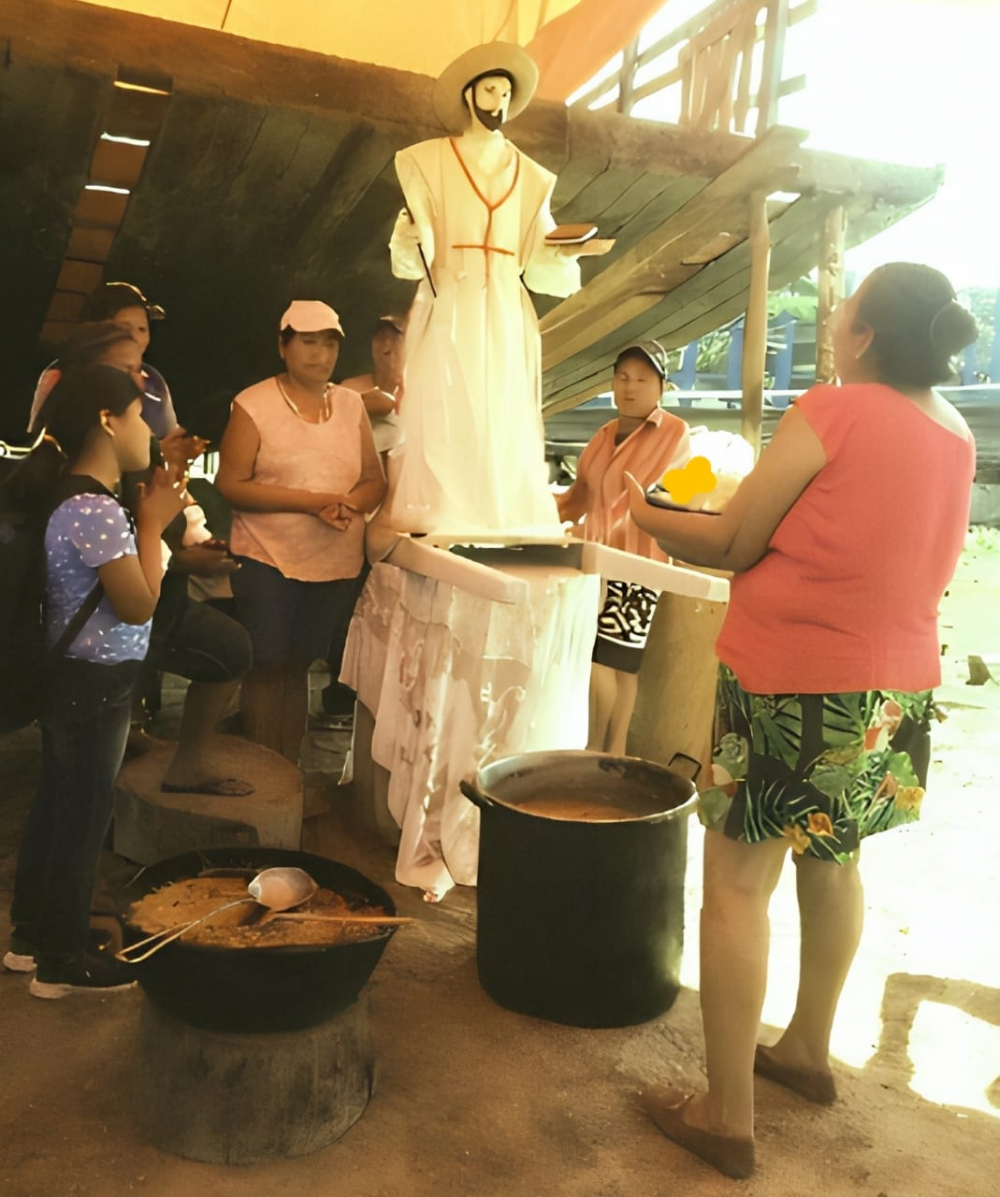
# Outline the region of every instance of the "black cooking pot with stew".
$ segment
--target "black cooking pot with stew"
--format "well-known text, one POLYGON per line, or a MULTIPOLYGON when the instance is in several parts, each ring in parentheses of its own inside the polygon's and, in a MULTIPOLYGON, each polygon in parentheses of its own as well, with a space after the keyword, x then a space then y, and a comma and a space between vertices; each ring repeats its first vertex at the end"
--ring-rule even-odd
MULTIPOLYGON (((373 938, 334 944, 256 948, 207 946, 178 939, 135 967, 137 980, 149 998, 163 1010, 189 1025, 213 1031, 258 1033, 297 1030, 321 1024, 354 1002, 373 971, 396 927, 385 927, 373 938)), ((248 883, 256 873, 268 867, 293 866, 306 871, 317 883, 361 904, 374 904, 394 916, 396 907, 386 892, 358 871, 320 856, 292 850, 256 847, 195 850, 148 866, 135 877, 122 896, 126 907, 154 890, 175 881, 197 877, 213 870, 243 870, 248 883)), ((147 933, 126 920, 125 943, 136 942, 147 933)))
MULTIPOLYGON (((580 751, 556 751, 525 754, 500 760, 480 769, 475 781, 462 782, 462 791, 481 811, 478 887, 477 961, 481 985, 497 1003, 509 1009, 577 1027, 633 1026, 664 1013, 677 997, 683 937, 687 820, 697 803, 694 782, 679 771, 637 759, 580 751)), ((678 755, 670 762, 696 776, 698 763, 678 755)))

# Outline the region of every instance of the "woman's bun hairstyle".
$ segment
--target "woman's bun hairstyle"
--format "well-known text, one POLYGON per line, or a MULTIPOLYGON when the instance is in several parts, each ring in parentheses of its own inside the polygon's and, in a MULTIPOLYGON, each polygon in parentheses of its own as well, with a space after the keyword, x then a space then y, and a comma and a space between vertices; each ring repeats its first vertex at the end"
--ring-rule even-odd
POLYGON ((867 279, 858 304, 857 320, 873 329, 874 335, 870 350, 879 381, 902 390, 923 389, 949 381, 955 372, 952 358, 977 340, 978 328, 972 315, 958 303, 953 287, 942 273, 925 265, 897 262, 878 267, 867 279))
POLYGON ((954 298, 939 310, 932 321, 931 330, 931 346, 951 359, 978 339, 979 331, 975 320, 971 313, 954 298))

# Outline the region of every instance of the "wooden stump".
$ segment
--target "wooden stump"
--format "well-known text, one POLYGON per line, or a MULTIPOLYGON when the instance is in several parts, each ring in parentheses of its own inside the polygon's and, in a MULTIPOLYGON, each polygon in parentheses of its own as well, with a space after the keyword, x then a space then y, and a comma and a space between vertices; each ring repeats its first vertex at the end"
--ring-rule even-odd
POLYGON ((119 855, 146 865, 195 849, 224 846, 261 846, 299 849, 303 814, 303 786, 301 772, 282 756, 240 737, 218 736, 213 739, 213 754, 221 775, 245 778, 255 786, 254 793, 240 798, 186 793, 162 793, 160 783, 177 746, 168 741, 125 763, 119 773, 115 805, 114 848, 119 855))
POLYGON ((713 647, 725 616, 726 604, 703 601, 665 593, 659 600, 639 678, 639 689, 628 741, 628 753, 666 766, 674 752, 682 752, 702 762, 701 785, 709 784, 714 724, 714 706, 718 663, 713 647))
POLYGON ((144 1133, 158 1148, 184 1158, 213 1164, 244 1165, 305 1155, 331 1145, 359 1119, 366 1107, 374 1088, 374 1051, 367 996, 362 997, 325 1024, 300 1031, 265 1034, 224 1034, 192 1028, 170 1016, 146 999, 140 1019, 134 1095, 144 1133))

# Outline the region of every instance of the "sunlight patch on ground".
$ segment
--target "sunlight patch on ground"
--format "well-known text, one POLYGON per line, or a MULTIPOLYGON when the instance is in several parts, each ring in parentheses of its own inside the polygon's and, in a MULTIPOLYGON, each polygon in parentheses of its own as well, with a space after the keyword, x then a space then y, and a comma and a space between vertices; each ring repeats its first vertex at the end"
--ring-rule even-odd
POLYGON ((909 1054, 915 1070, 910 1087, 925 1099, 939 1104, 976 1110, 1000 1119, 1000 1109, 989 1100, 987 1089, 998 1099, 1000 1063, 1000 1028, 948 1005, 927 1001, 919 1005, 910 1037, 909 1054))

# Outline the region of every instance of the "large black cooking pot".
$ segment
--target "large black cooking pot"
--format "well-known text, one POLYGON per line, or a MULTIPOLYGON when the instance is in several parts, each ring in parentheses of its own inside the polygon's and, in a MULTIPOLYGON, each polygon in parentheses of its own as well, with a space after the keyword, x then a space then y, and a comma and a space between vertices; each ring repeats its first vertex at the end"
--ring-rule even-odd
POLYGON ((478 893, 477 955, 480 984, 493 999, 506 1008, 576 1027, 631 1026, 655 1017, 670 1007, 677 996, 683 935, 687 818, 697 802, 693 782, 678 772, 645 761, 580 751, 530 753, 497 761, 480 770, 475 783, 462 782, 463 793, 481 809, 478 893), (628 816, 604 822, 557 819, 519 809, 522 803, 547 797, 578 800, 627 810, 628 816))
MULTIPOLYGON (((135 967, 137 979, 149 998, 166 1012, 195 1027, 224 1032, 273 1032, 303 1029, 321 1023, 353 1003, 378 962, 396 927, 389 927, 375 939, 341 944, 277 947, 253 949, 208 947, 177 940, 135 967)), ((126 905, 172 881, 197 876, 209 868, 247 869, 247 880, 265 867, 294 866, 305 870, 321 886, 374 903, 394 915, 396 907, 387 893, 354 869, 319 856, 296 851, 258 847, 232 847, 192 851, 142 869, 123 894, 126 905)), ((146 933, 126 923, 126 943, 138 941, 146 933)))

